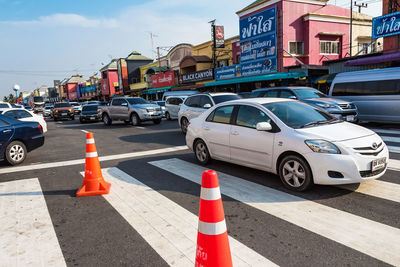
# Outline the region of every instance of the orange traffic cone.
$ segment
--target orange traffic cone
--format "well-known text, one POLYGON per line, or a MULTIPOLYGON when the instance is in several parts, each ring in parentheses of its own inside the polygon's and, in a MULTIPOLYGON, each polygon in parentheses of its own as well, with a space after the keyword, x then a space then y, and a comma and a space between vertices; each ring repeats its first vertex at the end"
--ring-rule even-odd
POLYGON ((203 266, 206 267, 217 266, 221 267, 232 266, 232 261, 228 237, 223 208, 217 173, 212 170, 203 171, 200 198, 199 219, 196 254, 195 265, 197 267, 203 266))
POLYGON ((86 135, 86 147, 85 170, 85 175, 82 187, 77 191, 76 195, 77 197, 86 196, 91 196, 95 195, 108 194, 110 190, 111 184, 105 181, 102 175, 99 161, 94 139, 93 133, 89 132, 86 135))

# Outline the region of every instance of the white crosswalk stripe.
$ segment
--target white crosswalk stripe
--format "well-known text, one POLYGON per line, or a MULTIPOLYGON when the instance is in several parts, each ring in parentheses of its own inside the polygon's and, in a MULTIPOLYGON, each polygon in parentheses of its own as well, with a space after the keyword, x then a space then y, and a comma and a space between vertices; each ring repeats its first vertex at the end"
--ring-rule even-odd
MULTIPOLYGON (((400 229, 396 228, 339 210, 280 191, 263 186, 229 175, 222 173, 218 173, 221 191, 221 193, 255 208, 301 227, 368 255, 385 262, 396 266, 400 265, 400 229)), ((177 159, 160 160, 149 163, 153 165, 196 183, 201 184, 201 175, 205 168, 177 159)))
MULTIPOLYGON (((109 195, 104 195, 104 197, 142 236, 157 252, 166 262, 172 266, 193 266, 195 257, 198 217, 139 181, 116 168, 103 169, 103 176, 107 181, 112 183, 112 189, 109 195)), ((275 264, 236 240, 230 236, 230 242, 234 266, 275 266, 275 264)))
POLYGON ((39 182, 37 178, 0 183, 0 266, 66 266, 66 265, 46 204, 39 182))
POLYGON ((395 153, 400 153, 400 130, 396 130, 380 129, 373 128, 369 130, 371 130, 377 133, 382 139, 385 143, 388 143, 387 146, 390 152, 395 153))

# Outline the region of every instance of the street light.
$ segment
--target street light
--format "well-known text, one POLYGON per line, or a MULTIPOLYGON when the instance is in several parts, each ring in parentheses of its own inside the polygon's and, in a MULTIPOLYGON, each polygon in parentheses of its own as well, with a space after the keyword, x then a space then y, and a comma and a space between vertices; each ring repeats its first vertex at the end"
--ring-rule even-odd
POLYGON ((20 86, 18 84, 14 84, 13 89, 14 90, 16 95, 16 100, 18 97, 18 91, 20 90, 20 86))

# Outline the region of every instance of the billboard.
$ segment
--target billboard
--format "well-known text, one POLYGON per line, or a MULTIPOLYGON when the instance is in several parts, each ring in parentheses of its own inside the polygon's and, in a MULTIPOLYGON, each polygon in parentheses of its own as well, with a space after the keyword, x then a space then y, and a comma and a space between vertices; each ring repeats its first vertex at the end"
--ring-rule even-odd
POLYGON ((213 28, 213 33, 214 47, 217 48, 223 48, 225 47, 224 34, 224 26, 220 26, 214 25, 213 28))
POLYGON ((170 71, 163 73, 156 74, 151 76, 151 82, 152 88, 159 88, 163 87, 174 86, 175 84, 175 73, 172 69, 172 71, 170 71))
POLYGON ((219 80, 228 79, 239 77, 241 76, 241 68, 239 64, 235 65, 234 65, 218 68, 215 69, 215 80, 219 80))
POLYGON ((199 71, 191 73, 185 74, 180 75, 180 83, 188 83, 201 81, 208 80, 212 80, 214 75, 213 74, 213 69, 206 69, 208 70, 199 71))
POLYGON ((259 75, 277 71, 277 55, 276 50, 277 46, 276 29, 276 7, 272 7, 241 19, 239 23, 240 29, 240 51, 241 75, 244 76, 259 75))
POLYGON ((394 12, 396 13, 392 13, 382 16, 373 18, 372 23, 372 39, 377 39, 381 37, 384 37, 396 35, 400 34, 400 12, 394 12))

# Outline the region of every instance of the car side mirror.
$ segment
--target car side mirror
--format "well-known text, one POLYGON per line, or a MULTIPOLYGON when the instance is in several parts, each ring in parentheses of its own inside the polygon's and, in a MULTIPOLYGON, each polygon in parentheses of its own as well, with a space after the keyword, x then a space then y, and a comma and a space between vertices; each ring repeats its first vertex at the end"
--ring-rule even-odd
POLYGON ((298 98, 295 96, 289 96, 289 99, 292 99, 296 100, 298 98))
POLYGON ((203 108, 209 109, 210 107, 211 109, 211 104, 208 103, 204 105, 203 108))
POLYGON ((127 106, 127 105, 126 101, 125 103, 122 103, 121 106, 127 106))
POLYGON ((270 123, 266 122, 259 122, 258 124, 257 122, 256 129, 258 131, 268 131, 272 130, 272 127, 270 123))

